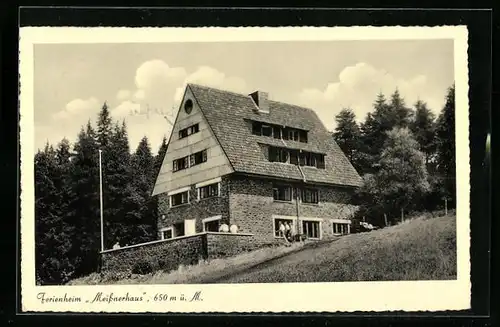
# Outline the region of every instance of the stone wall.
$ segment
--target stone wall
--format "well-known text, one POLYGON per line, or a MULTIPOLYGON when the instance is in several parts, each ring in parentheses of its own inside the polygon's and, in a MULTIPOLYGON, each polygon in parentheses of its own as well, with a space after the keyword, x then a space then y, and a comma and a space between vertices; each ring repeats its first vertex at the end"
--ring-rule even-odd
POLYGON ((220 233, 216 233, 208 232, 207 235, 207 257, 210 259, 231 256, 241 253, 253 250, 257 248, 261 245, 255 238, 252 234, 238 234, 220 233))
MULTIPOLYGON (((241 232, 253 233, 260 242, 272 242, 276 240, 274 232, 274 224, 273 215, 288 216, 303 218, 319 218, 323 219, 321 226, 323 238, 333 237, 332 219, 350 219, 358 207, 349 204, 353 190, 348 188, 324 186, 313 186, 319 190, 319 204, 296 203, 295 191, 291 202, 279 202, 273 200, 273 181, 268 179, 251 178, 246 176, 231 175, 230 186, 229 211, 231 223, 239 226, 241 232)), ((293 187, 303 187, 305 184, 295 183, 285 183, 293 187)), ((298 223, 298 232, 301 233, 302 224, 298 223)))
POLYGON ((159 270, 163 270, 167 271, 175 269, 181 264, 188 265, 195 264, 201 259, 205 259, 207 251, 206 248, 206 238, 204 234, 196 235, 152 242, 102 252, 102 270, 105 271, 131 273, 136 265, 140 262, 148 262, 153 271, 159 270))
MULTIPOLYGON (((221 215, 221 224, 224 223, 229 224, 228 188, 227 177, 222 177, 220 189, 220 196, 198 200, 197 197, 197 190, 194 185, 191 186, 189 203, 171 208, 169 206, 169 196, 165 193, 158 195, 158 231, 163 228, 172 226, 174 224, 184 222, 185 219, 196 219, 196 232, 200 234, 203 230, 202 223, 202 219, 214 216, 221 215), (166 215, 163 220, 162 215, 166 215)), ((158 238, 161 238, 160 232, 158 232, 158 238)))
POLYGON ((190 236, 186 236, 167 240, 163 240, 130 246, 118 249, 105 251, 101 253, 102 257, 102 271, 105 272, 130 274, 134 271, 134 267, 139 264, 148 263, 153 271, 161 270, 166 271, 175 270, 181 265, 193 265, 204 259, 210 259, 231 256, 258 248, 263 244, 256 241, 253 235, 240 233, 236 234, 207 232, 190 236))

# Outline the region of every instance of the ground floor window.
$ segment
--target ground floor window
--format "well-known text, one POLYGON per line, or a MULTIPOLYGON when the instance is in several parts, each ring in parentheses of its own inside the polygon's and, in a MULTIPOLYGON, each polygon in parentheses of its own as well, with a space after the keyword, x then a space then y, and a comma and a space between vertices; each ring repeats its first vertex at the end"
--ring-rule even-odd
POLYGON ((181 223, 174 224, 173 228, 174 232, 174 237, 184 236, 185 234, 184 222, 179 222, 181 223))
POLYGON ((219 230, 221 223, 221 218, 220 216, 216 216, 216 217, 207 218, 202 220, 203 224, 203 231, 208 232, 219 232, 219 230))
POLYGON ((319 239, 320 237, 320 222, 318 221, 302 221, 302 232, 309 238, 315 239, 319 239))
POLYGON ((349 224, 347 223, 333 223, 333 234, 338 235, 344 235, 349 233, 349 224))
POLYGON ((289 233, 294 233, 295 228, 293 219, 279 218, 275 218, 274 221, 274 229, 275 237, 283 237, 289 233))
POLYGON ((163 229, 160 231, 161 235, 161 239, 169 239, 173 238, 173 228, 171 227, 163 229))

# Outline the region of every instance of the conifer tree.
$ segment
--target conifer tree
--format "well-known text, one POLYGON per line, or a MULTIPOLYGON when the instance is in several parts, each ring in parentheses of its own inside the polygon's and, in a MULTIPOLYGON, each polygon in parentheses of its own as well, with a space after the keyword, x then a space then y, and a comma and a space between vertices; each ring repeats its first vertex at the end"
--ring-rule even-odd
POLYGON ((413 117, 413 113, 411 108, 406 107, 404 99, 401 96, 397 88, 391 96, 391 100, 389 105, 391 114, 390 121, 390 130, 394 127, 398 127, 402 128, 409 127, 410 124, 413 117))
POLYGON ((71 225, 75 227, 76 232, 72 240, 72 246, 70 255, 75 265, 75 276, 80 276, 95 272, 99 265, 99 256, 101 236, 100 231, 99 190, 99 173, 98 150, 97 136, 89 120, 85 129, 81 129, 77 141, 74 146, 74 155, 71 161, 71 169, 69 173, 73 195, 70 201, 67 213, 71 222, 71 225))
POLYGON ((438 174, 439 172, 442 188, 442 196, 446 199, 448 207, 456 207, 456 179, 455 134, 455 88, 453 84, 448 90, 446 97, 446 102, 443 109, 438 118, 436 126, 436 135, 437 155, 436 159, 438 174), (451 200, 451 204, 447 202, 451 200))
POLYGON ((418 143, 419 143, 420 149, 425 155, 426 159, 426 163, 428 164, 432 161, 435 150, 435 116, 429 108, 428 110, 427 104, 419 99, 415 104, 415 116, 414 120, 410 123, 410 129, 418 143))
POLYGON ((333 138, 356 169, 359 170, 358 163, 358 156, 360 144, 360 136, 361 136, 359 127, 355 119, 356 118, 354 112, 349 108, 345 108, 340 111, 340 113, 335 117, 337 125, 333 134, 333 138))

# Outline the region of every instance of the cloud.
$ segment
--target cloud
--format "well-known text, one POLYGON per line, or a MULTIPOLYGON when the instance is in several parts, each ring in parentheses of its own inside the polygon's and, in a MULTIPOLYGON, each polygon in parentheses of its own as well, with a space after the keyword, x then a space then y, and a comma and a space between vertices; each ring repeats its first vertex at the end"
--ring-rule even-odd
POLYGON ((358 63, 358 64, 344 68, 339 74, 337 81, 329 83, 322 89, 312 88, 307 88, 301 91, 298 97, 298 101, 300 104, 315 110, 324 123, 327 129, 333 129, 335 124, 334 118, 342 108, 349 107, 353 109, 359 122, 364 120, 367 113, 372 111, 372 106, 377 94, 381 92, 388 98, 397 88, 408 106, 412 105, 419 99, 427 102, 432 109, 440 111, 443 99, 442 90, 434 88, 424 75, 419 75, 408 78, 393 75, 383 69, 374 67, 366 63, 358 63))
POLYGON ((207 66, 199 66, 196 71, 187 76, 181 86, 177 87, 174 97, 174 104, 177 105, 182 99, 183 93, 186 86, 189 83, 199 84, 207 86, 235 92, 244 93, 247 91, 247 87, 246 83, 242 78, 234 76, 228 76, 224 73, 214 68, 207 66))
POLYGON ((128 100, 131 96, 131 92, 129 90, 123 89, 121 90, 119 90, 116 97, 119 101, 123 101, 128 100))
POLYGON ((87 99, 75 99, 67 103, 64 108, 60 111, 56 112, 53 116, 53 120, 62 120, 73 119, 79 116, 89 116, 99 111, 100 107, 100 104, 98 99, 94 97, 91 97, 87 99))

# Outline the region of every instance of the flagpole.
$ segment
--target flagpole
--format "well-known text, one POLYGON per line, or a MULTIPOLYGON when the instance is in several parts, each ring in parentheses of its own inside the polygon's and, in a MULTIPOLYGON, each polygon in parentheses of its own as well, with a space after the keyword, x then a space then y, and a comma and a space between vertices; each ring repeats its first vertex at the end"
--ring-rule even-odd
POLYGON ((102 187, 102 151, 103 150, 99 149, 99 172, 100 192, 100 210, 101 230, 101 251, 104 251, 104 237, 103 218, 103 199, 102 192, 103 194, 102 187))

